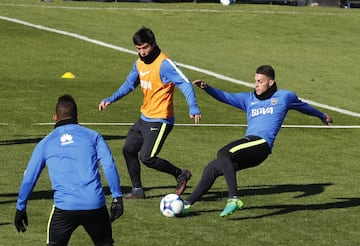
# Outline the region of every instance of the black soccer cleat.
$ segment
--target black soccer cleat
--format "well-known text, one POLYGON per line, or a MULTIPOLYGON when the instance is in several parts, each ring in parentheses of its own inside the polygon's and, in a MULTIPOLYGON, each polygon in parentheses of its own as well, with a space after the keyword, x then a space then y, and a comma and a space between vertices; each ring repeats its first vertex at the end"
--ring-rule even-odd
POLYGON ((124 198, 125 199, 145 199, 145 194, 142 188, 132 188, 131 192, 127 194, 124 198))
POLYGON ((185 191, 188 180, 190 180, 190 179, 192 175, 190 171, 186 170, 182 170, 182 172, 177 178, 177 182, 175 194, 180 195, 185 191))

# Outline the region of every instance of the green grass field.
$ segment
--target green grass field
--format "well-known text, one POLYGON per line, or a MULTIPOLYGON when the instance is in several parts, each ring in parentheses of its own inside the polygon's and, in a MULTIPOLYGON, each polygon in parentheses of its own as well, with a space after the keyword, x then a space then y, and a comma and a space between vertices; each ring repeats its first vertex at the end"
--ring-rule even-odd
MULTIPOLYGON (((153 28, 161 48, 179 63, 207 70, 237 80, 252 83, 255 70, 261 64, 272 64, 276 70, 278 87, 295 91, 300 97, 326 106, 317 108, 333 116, 335 126, 360 126, 359 81, 360 76, 359 63, 360 59, 359 38, 360 11, 356 9, 297 7, 266 5, 235 5, 228 7, 213 3, 174 3, 170 4, 73 2, 56 0, 52 3, 44 3, 37 0, 0 0, 0 88, 1 92, 0 147, 0 246, 45 245, 47 223, 52 204, 51 189, 46 170, 42 174, 28 203, 29 228, 25 234, 18 234, 13 224, 18 189, 29 158, 36 143, 52 129, 53 125, 41 125, 37 123, 50 123, 57 97, 65 93, 71 93, 77 100, 81 123, 131 123, 137 119, 142 98, 138 89, 103 112, 98 112, 97 107, 101 99, 110 95, 118 88, 129 72, 136 55, 124 52, 51 31, 58 30, 82 36, 133 51, 132 34, 143 25, 153 28), (62 74, 69 71, 75 74, 76 79, 61 79, 62 74), (14 22, 14 19, 38 26, 33 27, 14 22), (39 26, 52 29, 43 30, 39 26)), ((125 214, 113 224, 115 245, 242 245, 246 246, 313 245, 357 245, 360 241, 359 223, 360 209, 359 180, 359 128, 316 128, 286 127, 281 130, 271 156, 260 166, 237 173, 239 190, 246 207, 226 218, 218 217, 226 202, 227 191, 224 179, 219 178, 209 193, 193 206, 189 217, 169 219, 161 215, 158 204, 164 195, 174 191, 175 179, 142 166, 143 181, 148 199, 140 201, 125 201, 125 214)), ((191 126, 177 125, 170 135, 160 155, 177 165, 191 170, 193 174, 183 198, 192 191, 199 180, 204 166, 214 158, 218 149, 229 142, 243 136, 245 128, 241 126, 191 126)), ((196 92, 203 117, 202 124, 246 124, 244 113, 216 101, 196 88, 196 92)), ((113 151, 121 177, 123 191, 127 192, 131 186, 121 151, 129 126, 109 125, 88 125, 104 135, 113 151)), ((251 88, 184 67, 185 72, 191 80, 202 78, 214 86, 229 91, 249 91, 251 88)), ((181 93, 177 89, 175 101, 177 124, 191 124, 186 103, 181 93)), ((319 120, 296 112, 289 112, 285 125, 322 125, 319 120)), ((70 245, 93 245, 84 230, 80 227, 72 236, 70 245)))

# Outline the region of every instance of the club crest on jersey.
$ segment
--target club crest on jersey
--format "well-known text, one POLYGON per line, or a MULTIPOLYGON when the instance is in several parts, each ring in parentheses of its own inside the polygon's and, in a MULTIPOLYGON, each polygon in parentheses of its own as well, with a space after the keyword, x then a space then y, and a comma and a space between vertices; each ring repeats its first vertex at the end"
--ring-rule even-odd
POLYGON ((69 134, 63 134, 60 139, 61 145, 65 145, 70 144, 74 142, 73 139, 73 137, 69 134))
POLYGON ((276 105, 278 103, 278 99, 276 98, 272 98, 271 101, 271 105, 276 105))

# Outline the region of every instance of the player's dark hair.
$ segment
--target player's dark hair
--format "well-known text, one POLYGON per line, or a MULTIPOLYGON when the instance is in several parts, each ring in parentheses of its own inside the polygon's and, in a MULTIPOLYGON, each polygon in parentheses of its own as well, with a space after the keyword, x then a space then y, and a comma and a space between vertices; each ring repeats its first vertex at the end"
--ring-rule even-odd
POLYGON ((133 41, 134 45, 141 45, 147 43, 152 45, 157 42, 156 41, 155 36, 151 29, 144 27, 142 27, 135 33, 133 37, 133 41))
POLYGON ((258 67, 256 71, 257 74, 263 74, 270 78, 270 79, 275 80, 275 72, 273 68, 271 67, 273 66, 267 65, 263 65, 259 67, 258 67))
POLYGON ((69 119, 67 118, 77 119, 77 106, 72 96, 66 94, 59 97, 56 106, 55 111, 57 115, 60 119, 69 119))

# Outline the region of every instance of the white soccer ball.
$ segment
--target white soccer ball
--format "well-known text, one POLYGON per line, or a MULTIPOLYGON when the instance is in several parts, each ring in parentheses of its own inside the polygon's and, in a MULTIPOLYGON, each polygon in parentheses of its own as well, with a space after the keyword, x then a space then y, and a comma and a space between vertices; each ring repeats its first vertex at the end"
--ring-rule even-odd
POLYGON ((228 6, 233 4, 234 2, 234 0, 220 0, 220 3, 225 6, 228 6))
POLYGON ((165 196, 164 196, 161 201, 160 204, 160 210, 164 216, 169 217, 176 217, 182 214, 183 209, 184 205, 183 199, 178 195, 174 194, 169 194, 165 196))

